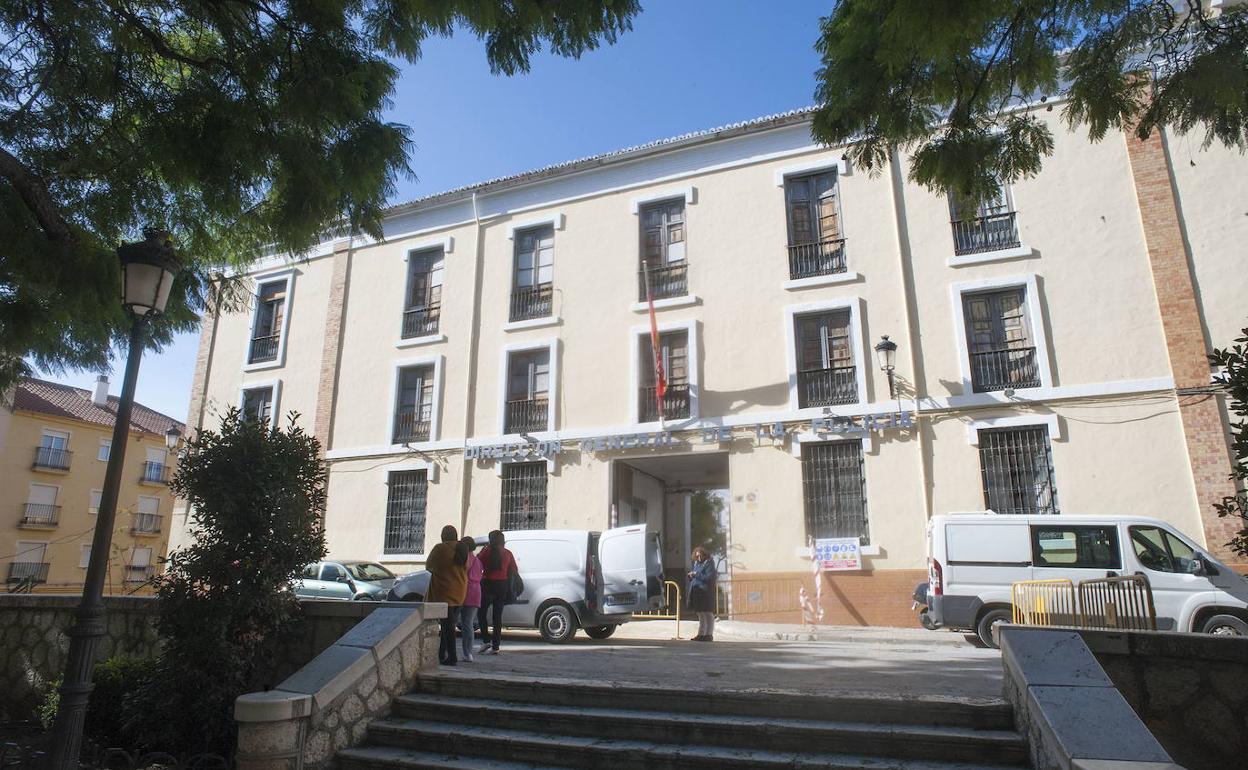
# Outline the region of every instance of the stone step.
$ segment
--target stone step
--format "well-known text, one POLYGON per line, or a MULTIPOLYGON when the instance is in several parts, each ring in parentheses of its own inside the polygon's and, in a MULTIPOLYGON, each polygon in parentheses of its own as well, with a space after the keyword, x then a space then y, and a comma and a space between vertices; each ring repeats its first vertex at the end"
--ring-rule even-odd
POLYGON ((793 691, 709 691, 572 679, 534 678, 502 674, 481 675, 455 672, 441 672, 420 677, 416 691, 425 694, 592 708, 607 704, 616 708, 646 710, 661 706, 663 711, 726 716, 746 716, 940 726, 1006 730, 1013 729, 1012 707, 1004 699, 902 694, 854 693, 822 695, 793 691))
POLYGON ((955 727, 726 715, 712 715, 618 708, 612 699, 608 708, 506 702, 501 700, 416 694, 396 698, 395 716, 414 720, 485 727, 500 725, 513 729, 581 737, 610 736, 614 738, 695 747, 700 746, 785 752, 797 746, 808 752, 834 752, 917 759, 930 757, 950 761, 981 761, 1015 765, 1026 760, 1026 745, 1016 732, 955 727))
POLYGON ((439 767, 475 767, 471 763, 482 759, 518 763, 516 767, 592 768, 596 770, 687 770, 692 766, 732 770, 946 770, 1017 770, 1018 765, 1003 765, 980 761, 955 762, 788 751, 768 751, 708 746, 687 747, 649 741, 557 735, 514 729, 417 722, 389 719, 370 723, 368 746, 338 751, 337 764, 343 770, 365 770, 382 766, 408 769, 440 766, 421 765, 432 755, 445 763, 439 767))
POLYGON ((384 746, 365 746, 341 750, 337 755, 337 766, 342 770, 376 770, 380 768, 396 768, 400 770, 446 770, 450 768, 457 770, 566 770, 566 766, 510 761, 384 746))

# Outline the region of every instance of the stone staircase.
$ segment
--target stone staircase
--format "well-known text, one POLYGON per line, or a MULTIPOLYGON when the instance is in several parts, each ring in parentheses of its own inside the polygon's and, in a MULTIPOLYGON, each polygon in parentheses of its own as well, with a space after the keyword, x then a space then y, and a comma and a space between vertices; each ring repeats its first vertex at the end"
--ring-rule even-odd
POLYGON ((675 681, 670 688, 592 682, 449 673, 421 677, 416 692, 395 699, 392 717, 371 722, 365 745, 339 751, 336 765, 343 770, 454 768, 465 770, 532 770, 536 768, 652 769, 725 768, 831 768, 839 770, 955 770, 1028 767, 1026 742, 1014 731, 1009 704, 999 700, 867 695, 816 695, 801 693, 707 691, 675 681))

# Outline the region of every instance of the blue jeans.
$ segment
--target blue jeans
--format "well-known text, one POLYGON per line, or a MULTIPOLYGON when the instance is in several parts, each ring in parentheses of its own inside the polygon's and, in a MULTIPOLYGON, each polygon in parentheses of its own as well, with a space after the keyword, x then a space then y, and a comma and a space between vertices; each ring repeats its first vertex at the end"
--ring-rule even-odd
POLYGON ((462 653, 465 658, 471 658, 473 641, 475 635, 474 626, 477 614, 478 607, 474 606, 462 606, 458 608, 458 621, 461 637, 461 645, 462 653))

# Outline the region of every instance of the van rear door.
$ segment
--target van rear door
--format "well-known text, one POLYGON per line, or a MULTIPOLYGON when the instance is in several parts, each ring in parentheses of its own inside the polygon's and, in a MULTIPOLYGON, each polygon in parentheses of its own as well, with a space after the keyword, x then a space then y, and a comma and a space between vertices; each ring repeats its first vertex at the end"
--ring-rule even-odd
POLYGON ((602 610, 604 614, 621 614, 650 609, 648 564, 659 558, 651 553, 653 539, 649 537, 644 524, 605 530, 599 538, 599 562, 603 578, 603 594, 604 598, 602 610))

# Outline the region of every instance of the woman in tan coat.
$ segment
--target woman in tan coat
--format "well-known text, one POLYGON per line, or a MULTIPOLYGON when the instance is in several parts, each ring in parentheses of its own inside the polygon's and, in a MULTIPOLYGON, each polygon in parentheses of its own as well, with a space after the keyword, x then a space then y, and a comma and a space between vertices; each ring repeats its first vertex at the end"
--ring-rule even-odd
POLYGON ((426 597, 426 602, 445 602, 448 608, 447 616, 441 620, 441 629, 438 661, 444 665, 457 665, 455 638, 455 619, 459 613, 459 608, 464 602, 467 589, 467 578, 466 567, 468 552, 466 547, 460 542, 456 528, 450 524, 442 528, 441 542, 430 551, 426 561, 426 567, 432 575, 426 597))

